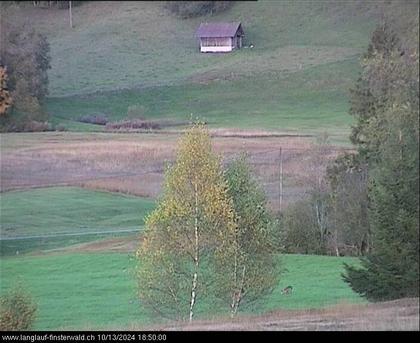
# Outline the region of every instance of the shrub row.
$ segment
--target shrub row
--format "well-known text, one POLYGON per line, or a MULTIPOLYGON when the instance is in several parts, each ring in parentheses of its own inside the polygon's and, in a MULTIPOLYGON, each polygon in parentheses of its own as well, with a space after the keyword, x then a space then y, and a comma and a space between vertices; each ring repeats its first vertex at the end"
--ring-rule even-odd
POLYGON ((79 122, 92 124, 99 125, 106 125, 108 122, 108 118, 103 114, 93 114, 91 115, 87 115, 81 116, 78 120, 79 122))
POLYGON ((129 120, 123 120, 106 124, 106 128, 107 130, 136 129, 160 129, 161 127, 157 122, 138 119, 133 119, 129 120))

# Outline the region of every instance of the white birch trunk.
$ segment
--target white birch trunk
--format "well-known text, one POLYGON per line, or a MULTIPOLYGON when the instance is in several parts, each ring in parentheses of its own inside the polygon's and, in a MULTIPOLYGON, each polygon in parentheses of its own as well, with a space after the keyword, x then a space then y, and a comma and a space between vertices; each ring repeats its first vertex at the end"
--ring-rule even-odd
POLYGON ((243 295, 242 292, 245 280, 246 266, 244 265, 243 267, 241 279, 241 283, 239 287, 239 289, 236 293, 236 297, 234 306, 231 313, 231 317, 234 317, 236 314, 243 295))
POLYGON ((193 318, 194 311, 194 307, 196 300, 197 280, 198 276, 199 260, 199 238, 198 215, 198 195, 197 182, 195 185, 195 219, 194 236, 195 234, 194 260, 195 268, 193 276, 191 294, 190 305, 189 322, 192 322, 193 318))
MULTIPOLYGON (((190 310, 189 317, 189 322, 192 322, 194 313, 193 311, 195 303, 196 297, 197 278, 197 271, 194 272, 193 278, 191 294, 190 310)), ((197 263, 196 266, 197 268, 197 263)))
POLYGON ((234 282, 235 288, 232 295, 231 312, 231 317, 235 316, 234 315, 234 311, 236 300, 237 288, 236 290, 237 282, 237 253, 235 250, 234 263, 234 282))

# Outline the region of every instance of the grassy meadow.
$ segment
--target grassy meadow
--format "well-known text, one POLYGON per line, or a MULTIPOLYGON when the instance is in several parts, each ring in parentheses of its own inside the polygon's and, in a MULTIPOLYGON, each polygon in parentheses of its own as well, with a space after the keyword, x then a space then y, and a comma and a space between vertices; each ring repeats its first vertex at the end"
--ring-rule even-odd
MULTIPOLYGON (((146 312, 136 298, 135 260, 134 253, 142 237, 136 232, 117 232, 125 228, 141 229, 143 216, 154 208, 154 201, 138 197, 71 187, 51 187, 45 188, 1 193, 1 238, 26 237, 36 235, 54 235, 54 237, 13 240, 1 240, 0 268, 1 276, 0 293, 4 292, 17 281, 23 282, 38 304, 39 310, 34 329, 105 329, 111 327, 138 327, 163 323, 161 319, 146 312), (73 232, 93 233, 91 235, 64 236, 73 232), (108 234, 94 234, 100 230, 113 232, 108 234)), ((342 281, 340 275, 344 263, 358 263, 358 259, 321 256, 283 255, 280 259, 279 268, 287 268, 274 292, 260 303, 243 309, 243 314, 260 314, 280 309, 301 309, 318 308, 341 303, 360 303, 365 302, 342 281), (294 288, 292 295, 281 295, 281 289, 291 284, 294 288)), ((216 300, 212 299, 197 308, 197 319, 216 318, 228 314, 216 300)))
MULTIPOLYGON (((42 256, 31 256, 7 258, 0 259, 2 276, 1 291, 3 292, 14 282, 20 279, 27 287, 38 304, 39 311, 34 329, 97 329, 101 328, 139 326, 159 323, 159 319, 152 316, 143 310, 136 297, 136 283, 134 272, 136 262, 133 253, 61 253, 42 256)), ((261 313, 277 309, 288 309, 319 308, 340 303, 360 303, 365 302, 357 295, 340 278, 343 262, 356 263, 358 259, 303 255, 282 255, 281 261, 289 271, 285 273, 275 291, 262 302, 260 308, 247 308, 244 313, 261 313), (288 285, 294 286, 294 292, 290 295, 282 295, 280 290, 288 285)), ((217 315, 226 315, 227 312, 212 304, 203 304, 202 309, 198 308, 198 319, 211 318, 217 315), (212 311, 208 314, 203 313, 203 309, 212 307, 212 311)))
POLYGON ((119 236, 119 231, 139 231, 144 224, 143 217, 154 208, 154 201, 149 199, 113 193, 95 191, 73 187, 50 187, 32 190, 1 193, 1 239, 11 239, 0 241, 1 255, 8 255, 50 249, 93 240, 103 237, 107 237, 111 234, 119 236), (14 238, 34 237, 35 238, 19 239, 14 238))
POLYGON ((7 237, 30 235, 38 235, 69 232, 74 231, 91 231, 127 229, 136 229, 143 225, 143 216, 154 208, 154 201, 120 194, 87 190, 74 187, 50 187, 26 191, 8 192, 2 195, 2 236, 7 237))
POLYGON ((255 2, 238 2, 230 9, 220 14, 183 20, 173 16, 165 9, 164 2, 107 2, 85 3, 73 8, 74 30, 68 30, 67 11, 56 10, 52 12, 26 8, 30 17, 24 18, 49 37, 51 45, 52 67, 50 73, 50 96, 57 97, 94 93, 139 87, 143 88, 200 81, 209 74, 214 81, 232 72, 235 79, 248 76, 257 77, 263 75, 310 69, 316 65, 332 63, 354 57, 364 49, 368 41, 366 34, 375 26, 369 19, 375 10, 374 6, 339 2, 311 1, 259 1, 255 2), (242 50, 231 54, 199 54, 195 34, 198 25, 204 21, 242 21, 245 32, 245 47, 252 43, 255 48, 242 50))
MULTIPOLYGON (((126 118, 128 106, 141 105, 144 110, 144 116, 149 119, 170 119, 187 122, 191 117, 199 116, 208 123, 211 128, 219 127, 249 129, 259 128, 297 134, 310 134, 315 135, 327 131, 333 140, 342 142, 347 140, 352 118, 346 113, 348 109, 348 98, 344 89, 337 88, 337 83, 345 84, 349 89, 352 82, 351 74, 357 76, 357 62, 350 60, 327 65, 319 66, 305 72, 296 72, 279 79, 266 76, 251 80, 245 79, 216 83, 154 87, 139 92, 135 90, 128 90, 112 93, 88 95, 80 97, 52 98, 48 100, 49 111, 54 114, 54 122, 65 125, 73 119, 75 123, 80 116, 96 112, 105 113, 114 120, 120 120, 126 118), (334 80, 336 75, 341 73, 342 79, 334 80), (321 88, 317 84, 324 84, 321 88)), ((102 126, 77 123, 81 130, 102 130, 102 126)))
MULTIPOLYGON (((48 37, 51 47, 52 67, 49 73, 49 95, 44 106, 51 117, 51 122, 73 131, 103 131, 103 126, 83 124, 76 121, 83 115, 103 113, 112 121, 126 118, 128 106, 138 105, 142 109, 140 115, 148 119, 172 119, 184 121, 196 116, 205 120, 213 127, 252 129, 259 128, 284 132, 315 134, 327 131, 338 144, 348 144, 348 135, 352 119, 347 113, 349 90, 356 80, 359 69, 359 60, 368 43, 369 37, 382 6, 358 2, 314 1, 283 1, 238 2, 227 11, 216 15, 182 20, 170 14, 162 2, 88 2, 73 8, 74 29, 68 30, 65 10, 42 11, 26 6, 26 16, 16 16, 17 21, 23 19, 48 37), (202 21, 241 21, 245 31, 244 49, 228 54, 199 54, 195 32, 202 21)), ((392 2, 386 10, 401 11, 392 2)))

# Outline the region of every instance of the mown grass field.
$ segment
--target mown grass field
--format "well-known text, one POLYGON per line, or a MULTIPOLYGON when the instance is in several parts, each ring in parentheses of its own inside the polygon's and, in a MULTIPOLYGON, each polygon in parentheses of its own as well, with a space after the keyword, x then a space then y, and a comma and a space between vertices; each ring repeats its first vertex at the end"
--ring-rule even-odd
MULTIPOLYGON (((82 329, 119 328, 152 325, 162 323, 161 319, 152 316, 143 309, 136 298, 136 281, 134 275, 136 260, 133 254, 141 239, 138 233, 114 233, 106 235, 60 236, 60 233, 95 231, 101 229, 140 228, 144 215, 154 207, 154 202, 143 198, 89 190, 72 187, 52 187, 41 189, 1 193, 2 229, 2 238, 26 235, 59 233, 56 238, 2 241, 0 264, 1 281, 0 290, 2 294, 18 280, 24 283, 40 306, 35 329, 82 329), (119 251, 118 244, 122 247, 119 251)), ((244 309, 243 313, 254 315, 280 309, 295 309, 318 308, 344 302, 364 302, 341 280, 342 262, 358 263, 357 259, 320 256, 287 255, 280 257, 279 267, 287 269, 273 293, 259 304, 244 309), (288 285, 294 286, 294 294, 286 296, 281 294, 281 289, 288 285)), ((197 319, 216 318, 227 313, 214 298, 198 307, 197 319)))
POLYGON ((106 236, 96 232, 112 232, 113 236, 122 234, 117 231, 140 230, 144 224, 143 217, 154 208, 154 201, 138 197, 112 193, 88 190, 75 187, 53 187, 32 190, 1 193, 1 239, 34 236, 55 236, 57 237, 11 240, 0 240, 1 255, 7 255, 49 249, 97 239, 106 236), (72 235, 78 233, 92 233, 92 235, 72 235))
MULTIPOLYGON (((66 328, 81 329, 85 328, 92 329, 149 325, 159 323, 159 319, 152 317, 144 310, 136 299, 136 281, 134 277, 135 259, 133 254, 119 253, 76 254, 65 253, 42 256, 0 258, 2 279, 0 292, 3 292, 17 280, 21 280, 28 288, 38 303, 39 308, 38 317, 35 324, 36 329, 61 329, 66 328)), ((285 255, 281 257, 282 264, 288 268, 275 291, 267 298, 263 300, 259 308, 248 308, 245 313, 257 314, 276 309, 289 309, 318 308, 339 303, 359 303, 364 301, 341 280, 342 262, 357 263, 357 259, 320 256, 285 255), (281 289, 288 285, 293 285, 295 292, 291 295, 281 295, 281 289)), ((226 315, 227 313, 211 303, 212 313, 204 313, 202 308, 207 308, 211 304, 204 304, 196 319, 213 318, 217 315, 226 315)))

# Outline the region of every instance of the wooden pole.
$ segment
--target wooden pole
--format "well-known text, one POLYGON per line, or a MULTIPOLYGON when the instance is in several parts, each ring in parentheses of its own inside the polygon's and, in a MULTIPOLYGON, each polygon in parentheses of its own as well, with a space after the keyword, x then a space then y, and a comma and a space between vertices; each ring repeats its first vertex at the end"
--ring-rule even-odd
POLYGON ((69 1, 69 16, 70 24, 70 28, 73 28, 72 15, 72 1, 69 1))
POLYGON ((403 153, 402 138, 402 131, 403 130, 399 129, 399 137, 400 153, 400 160, 404 159, 403 158, 403 153))
POLYGON ((279 195, 279 208, 280 214, 282 211, 283 193, 283 162, 282 151, 282 147, 280 147, 279 154, 279 195))

